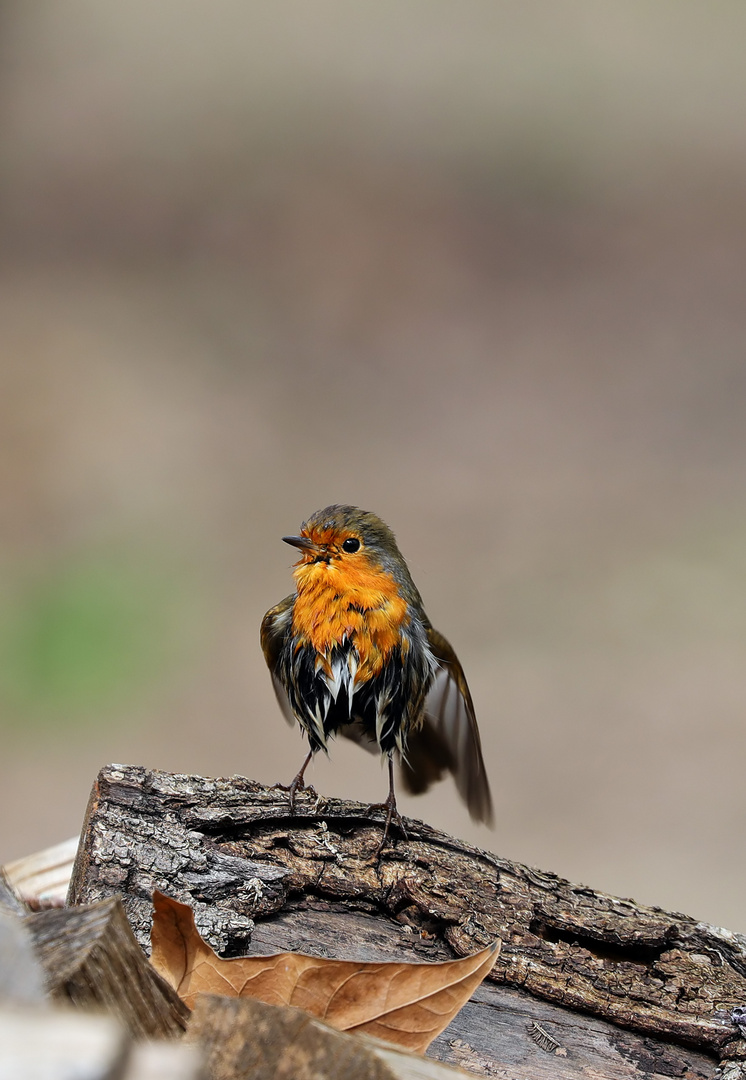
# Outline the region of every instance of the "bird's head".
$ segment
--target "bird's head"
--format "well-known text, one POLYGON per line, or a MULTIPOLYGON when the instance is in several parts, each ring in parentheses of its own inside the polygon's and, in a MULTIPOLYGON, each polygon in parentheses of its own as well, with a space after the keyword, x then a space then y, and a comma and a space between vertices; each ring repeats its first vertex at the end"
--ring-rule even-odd
POLYGON ((367 571, 389 573, 404 591, 419 598, 391 529, 374 514, 349 505, 332 505, 312 514, 302 525, 299 536, 284 536, 282 540, 301 551, 301 558, 296 567, 296 579, 300 581, 309 567, 322 564, 343 574, 356 577, 367 571))

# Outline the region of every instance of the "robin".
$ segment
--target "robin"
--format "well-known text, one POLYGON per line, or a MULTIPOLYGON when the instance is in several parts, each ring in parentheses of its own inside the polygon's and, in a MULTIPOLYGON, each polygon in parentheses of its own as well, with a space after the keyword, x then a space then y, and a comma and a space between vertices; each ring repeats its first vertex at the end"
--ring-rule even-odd
POLYGON ((261 625, 261 642, 281 709, 290 724, 296 719, 309 740, 309 753, 289 788, 291 807, 312 756, 321 749, 327 751, 329 738, 338 733, 389 759, 389 794, 383 806, 387 812, 384 840, 396 811, 393 758, 398 757, 406 790, 419 794, 449 771, 473 819, 492 824, 493 809, 472 699, 461 664, 447 640, 433 628, 391 529, 376 515, 348 505, 332 505, 313 514, 301 527, 300 535, 281 538, 301 552, 294 569, 296 591, 266 613, 261 625))

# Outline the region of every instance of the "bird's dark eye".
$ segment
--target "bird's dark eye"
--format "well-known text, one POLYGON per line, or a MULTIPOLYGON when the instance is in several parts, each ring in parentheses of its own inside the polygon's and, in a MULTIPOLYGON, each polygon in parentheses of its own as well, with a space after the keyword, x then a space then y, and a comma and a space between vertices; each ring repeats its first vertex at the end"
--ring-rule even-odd
POLYGON ((349 537, 342 542, 342 549, 348 553, 355 553, 360 547, 360 542, 357 538, 349 537))

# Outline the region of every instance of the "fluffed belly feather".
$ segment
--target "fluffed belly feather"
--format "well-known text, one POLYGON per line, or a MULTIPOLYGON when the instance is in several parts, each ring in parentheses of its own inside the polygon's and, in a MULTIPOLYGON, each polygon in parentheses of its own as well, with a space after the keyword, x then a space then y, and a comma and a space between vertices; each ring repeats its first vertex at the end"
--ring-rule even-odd
POLYGON ((293 712, 308 736, 311 750, 327 749, 327 739, 336 734, 346 734, 357 740, 362 736, 379 747, 382 753, 390 754, 396 751, 405 757, 407 736, 422 723, 425 699, 438 664, 428 649, 413 647, 410 641, 392 648, 374 675, 372 665, 362 660, 354 640, 346 640, 322 654, 309 644, 299 644, 290 637, 279 657, 277 675, 287 694, 293 712))

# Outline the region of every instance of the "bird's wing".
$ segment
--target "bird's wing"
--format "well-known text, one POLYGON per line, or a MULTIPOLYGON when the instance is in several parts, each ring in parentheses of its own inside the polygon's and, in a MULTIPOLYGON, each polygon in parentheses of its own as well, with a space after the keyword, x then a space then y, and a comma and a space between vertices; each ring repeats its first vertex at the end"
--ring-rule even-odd
POLYGON ((402 762, 402 774, 405 787, 414 794, 424 791, 447 770, 453 774, 457 789, 464 800, 473 819, 493 824, 493 809, 489 784, 482 755, 481 743, 471 696, 461 664, 447 640, 431 627, 427 627, 429 646, 439 665, 425 703, 425 719, 420 729, 410 734, 407 743, 406 760, 402 762))
POLYGON ((282 713, 288 723, 294 726, 295 720, 287 694, 276 673, 278 661, 286 636, 290 631, 295 595, 290 595, 266 613, 262 621, 260 635, 262 649, 271 674, 275 693, 282 713))

